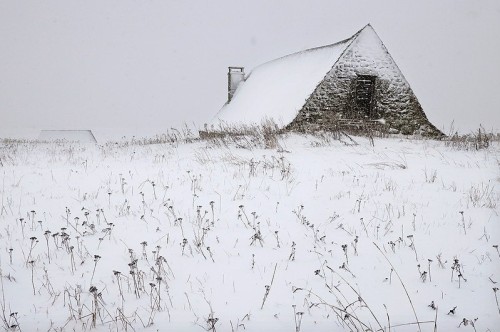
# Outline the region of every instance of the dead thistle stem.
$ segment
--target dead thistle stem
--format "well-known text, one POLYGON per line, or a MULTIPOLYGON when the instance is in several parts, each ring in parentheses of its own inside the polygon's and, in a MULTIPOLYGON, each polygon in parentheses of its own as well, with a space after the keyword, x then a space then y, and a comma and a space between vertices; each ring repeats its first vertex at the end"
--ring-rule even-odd
POLYGON ((159 277, 156 277, 158 289, 157 290, 158 299, 157 300, 157 310, 160 311, 161 311, 161 293, 160 289, 161 285, 162 277, 158 276, 159 277))
POLYGON ((151 184, 153 189, 154 199, 157 200, 156 190, 155 189, 156 185, 154 181, 152 181, 151 184))
POLYGON ((261 306, 261 310, 262 310, 268 295, 273 284, 277 267, 277 263, 276 262, 274 269, 272 277, 270 284, 265 286, 266 291, 264 296, 263 301, 261 306))
POLYGON ((297 332, 301 331, 300 330, 300 327, 298 326, 296 312, 296 305, 292 305, 292 306, 294 313, 295 330, 297 332))
POLYGON ((461 215, 462 226, 463 226, 465 236, 467 234, 466 231, 466 226, 464 216, 464 211, 459 211, 459 212, 461 215))
POLYGON ((31 242, 30 249, 26 262, 27 266, 31 260, 31 255, 32 251, 38 242, 38 241, 36 237, 32 237, 30 238, 31 242))
POLYGON ((320 296, 313 292, 312 291, 301 288, 296 288, 295 291, 303 290, 306 291, 309 295, 313 295, 321 301, 319 304, 325 305, 333 309, 338 318, 342 321, 344 321, 347 319, 354 325, 354 329, 351 327, 349 327, 351 331, 355 331, 353 330, 359 331, 358 325, 357 327, 354 322, 355 321, 360 324, 363 328, 363 329, 367 331, 371 331, 373 329, 364 323, 355 315, 353 315, 347 312, 347 308, 342 308, 335 305, 330 304, 323 300, 320 296), (339 314, 342 313, 343 315, 339 314))
POLYGON ((5 172, 4 170, 4 175, 2 183, 2 201, 1 206, 2 204, 0 211, 0 215, 2 215, 3 217, 4 211, 6 215, 7 213, 7 211, 4 204, 5 188, 5 172))
POLYGON ((92 327, 95 328, 96 326, 97 314, 99 310, 98 307, 98 302, 97 298, 98 294, 97 292, 97 288, 93 286, 90 287, 89 292, 93 295, 92 308, 91 317, 92 315, 92 327))
POLYGON ((438 307, 436 307, 435 319, 434 324, 434 332, 437 332, 437 323, 438 311, 438 307))
POLYGON ((15 330, 16 328, 20 330, 18 331, 21 331, 17 317, 18 312, 15 312, 10 314, 10 317, 14 318, 14 319, 16 323, 17 324, 11 324, 10 329, 15 330))
POLYGON ((73 275, 76 270, 76 266, 74 258, 74 253, 73 251, 74 247, 72 246, 69 247, 70 251, 70 259, 71 271, 73 275))
POLYGON ((296 246, 295 242, 292 241, 292 249, 291 253, 289 257, 289 261, 294 261, 295 259, 296 246))
POLYGON ((49 243, 49 239, 51 232, 48 230, 44 232, 44 235, 46 239, 47 251, 49 263, 49 265, 51 261, 50 252, 49 243))
POLYGON ((458 326, 459 329, 462 324, 465 326, 469 325, 470 324, 473 328, 475 332, 477 331, 475 327, 475 322, 476 322, 478 318, 473 319, 469 319, 463 318, 459 325, 458 326))
POLYGON ((369 238, 368 232, 365 224, 363 218, 360 218, 360 221, 363 227, 366 234, 367 238, 369 238))
POLYGON ((277 248, 280 248, 280 243, 279 238, 278 231, 277 229, 274 233, 276 238, 277 244, 277 248))
POLYGON ((91 285, 92 283, 95 272, 97 263, 101 257, 98 255, 94 255, 94 264, 95 262, 92 275, 90 283, 91 285))
POLYGON ((344 244, 341 246, 344 253, 344 255, 346 259, 346 263, 349 264, 349 262, 347 250, 348 246, 345 244, 344 244))
POLYGON ((214 313, 210 313, 208 320, 207 318, 207 323, 208 327, 207 331, 216 332, 216 326, 215 326, 219 319, 216 316, 214 319, 213 314, 214 313))
POLYGON ((129 326, 134 332, 135 330, 127 318, 124 314, 122 310, 119 308, 118 307, 117 311, 119 315, 118 315, 121 321, 125 328, 125 331, 127 331, 127 326, 129 326))
POLYGON ((124 297, 121 285, 121 281, 120 277, 121 273, 120 271, 113 271, 114 275, 116 276, 117 282, 119 289, 120 295, 122 299, 122 308, 123 310, 124 302, 124 297))
POLYGON ((409 247, 415 252, 415 256, 417 263, 418 261, 418 256, 415 245, 414 240, 414 236, 412 235, 408 235, 407 238, 410 239, 411 242, 409 247))
POLYGON ((214 201, 210 201, 210 203, 209 203, 211 208, 212 220, 212 225, 214 225, 215 221, 214 206, 215 202, 214 201))
POLYGON ((442 254, 441 253, 437 255, 436 258, 437 258, 439 267, 443 269, 445 268, 444 263, 442 261, 441 256, 442 254))
POLYGON ((34 231, 34 221, 36 213, 36 211, 32 210, 31 213, 31 223, 32 221, 31 231, 34 231))
POLYGON ((31 278, 33 291, 33 295, 37 295, 36 294, 34 283, 34 260, 32 260, 28 263, 31 265, 31 278))
POLYGON ((497 307, 497 308, 500 315, 500 308, 498 300, 497 293, 499 289, 498 287, 494 287, 493 289, 496 301, 497 307))
POLYGON ((379 326, 380 330, 384 330, 381 324, 373 312, 370 307, 363 299, 359 293, 344 277, 335 271, 330 267, 327 265, 325 266, 333 273, 340 277, 351 289, 357 296, 359 301, 364 303, 366 307, 369 311, 379 326))
POLYGON ((499 257, 500 257, 500 252, 498 248, 498 245, 493 245, 493 246, 496 250, 499 257))
POLYGON ((387 308, 388 307, 384 304, 383 303, 384 309, 385 307, 387 317, 388 325, 388 332, 390 332, 391 328, 390 318, 387 308))
POLYGON ((385 259, 389 264, 396 274, 406 294, 412 308, 413 312, 415 316, 418 327, 418 330, 421 332, 421 329, 419 321, 414 307, 410 297, 406 288, 402 280, 397 271, 389 260, 383 252, 375 242, 373 242, 374 245, 379 251, 383 256, 385 259))
POLYGON ((25 238, 24 229, 25 221, 24 223, 24 218, 19 218, 20 223, 22 232, 22 235, 23 239, 25 238))
POLYGON ((8 321, 5 312, 6 308, 5 295, 3 280, 3 274, 1 268, 0 269, 0 282, 2 293, 1 312, 2 316, 2 320, 5 325, 5 329, 6 331, 8 330, 10 326, 8 323, 8 321))
POLYGON ((295 330, 296 332, 300 332, 302 319, 303 317, 303 312, 296 312, 296 305, 292 305, 294 312, 295 330), (298 319, 296 318, 299 317, 298 319))
POLYGON ((247 223, 250 228, 252 228, 252 226, 244 210, 244 206, 240 204, 238 214, 238 220, 239 218, 247 229, 247 223), (244 216, 246 220, 246 224, 245 222, 242 218, 242 216, 244 216))
POLYGON ((393 329, 394 327, 398 327, 407 326, 416 325, 420 326, 420 324, 434 323, 436 321, 416 321, 418 322, 405 323, 394 325, 392 325, 393 329))
POLYGON ((431 273, 431 265, 432 259, 428 259, 428 268, 429 282, 432 282, 431 273))

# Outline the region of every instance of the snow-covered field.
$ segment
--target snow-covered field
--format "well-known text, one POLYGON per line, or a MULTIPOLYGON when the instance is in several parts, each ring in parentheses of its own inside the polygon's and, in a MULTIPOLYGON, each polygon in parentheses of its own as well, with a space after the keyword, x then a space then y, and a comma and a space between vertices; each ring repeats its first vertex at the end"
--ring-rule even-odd
POLYGON ((207 141, 148 145, 121 144, 98 146, 93 145, 3 142, 0 146, 0 210, 1 328, 26 331, 122 331, 126 330, 175 331, 499 331, 500 311, 495 297, 500 297, 500 215, 500 145, 496 143, 482 151, 453 150, 442 142, 393 138, 376 140, 373 147, 367 139, 357 138, 358 146, 319 138, 292 135, 279 141, 279 148, 269 149, 219 145, 207 141))

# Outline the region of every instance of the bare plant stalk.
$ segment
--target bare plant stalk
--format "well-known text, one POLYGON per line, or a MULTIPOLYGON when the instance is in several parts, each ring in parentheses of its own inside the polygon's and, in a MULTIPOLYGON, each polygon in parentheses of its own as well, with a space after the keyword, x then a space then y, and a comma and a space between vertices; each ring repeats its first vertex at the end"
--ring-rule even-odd
POLYGON ((273 283, 277 267, 277 263, 276 262, 274 269, 271 282, 270 281, 270 285, 266 285, 266 290, 261 307, 262 310, 264 305, 271 288, 273 283))
POLYGON ((4 325, 6 332, 10 327, 10 325, 8 323, 7 318, 5 313, 6 307, 5 296, 3 280, 3 274, 1 268, 0 269, 0 283, 2 291, 2 299, 1 306, 2 322, 3 322, 5 326, 4 325))
POLYGON ((32 260, 29 262, 31 266, 31 278, 33 291, 33 295, 37 295, 36 294, 34 283, 34 261, 32 260))
POLYGON ((437 319, 438 315, 437 317, 438 311, 438 307, 436 307, 435 319, 434 324, 434 332, 437 332, 437 319))
POLYGON ((1 204, 0 215, 4 216, 3 215, 5 210, 5 214, 7 214, 7 209, 6 211, 4 203, 5 189, 5 172, 4 170, 4 175, 2 183, 2 200, 1 204))
POLYGON ((388 323, 388 332, 390 332, 391 328, 390 317, 386 306, 385 304, 383 305, 386 310, 387 319, 388 323))
MULTIPOLYGON (((313 295, 321 301, 322 302, 318 303, 329 307, 334 310, 334 311, 337 316, 342 322, 347 316, 350 321, 354 320, 358 323, 367 331, 371 331, 373 329, 370 327, 354 315, 352 315, 345 309, 347 308, 342 308, 335 305, 330 304, 323 300, 320 296, 313 292, 309 290, 301 289, 303 288, 299 288, 295 291, 302 290, 308 292, 309 295, 313 295), (346 316, 343 316, 339 313, 341 313, 346 316)), ((358 331, 359 330, 357 326, 355 326, 356 331, 358 331)), ((355 331, 351 328, 350 326, 351 331, 355 331)))
POLYGON ((379 247, 375 242, 373 242, 374 246, 378 249, 385 259, 389 264, 396 274, 406 294, 411 306, 416 319, 416 322, 418 326, 418 330, 421 332, 420 322, 419 322, 414 306, 407 290, 399 274, 390 261, 379 247))
POLYGON ((409 325, 418 325, 420 330, 420 324, 423 324, 434 323, 434 321, 415 321, 417 322, 405 323, 394 325, 391 327, 411 326, 409 325))
POLYGON ((494 287, 493 289, 495 296, 497 307, 500 315, 500 308, 497 295, 497 291, 500 289, 498 287, 494 287))
POLYGON ((464 217, 464 211, 459 211, 459 212, 461 215, 462 226, 463 226, 465 236, 467 234, 466 231, 466 225, 464 217))
POLYGON ((295 331, 297 332, 300 332, 301 327, 301 323, 302 319, 304 313, 302 312, 296 312, 296 307, 295 305, 292 306, 294 311, 295 331), (298 320, 297 318, 298 316, 298 320))
POLYGON ((428 269, 429 281, 432 282, 431 271, 431 264, 432 260, 430 259, 428 259, 428 269))
POLYGON ((47 230, 48 231, 45 231, 44 235, 46 239, 47 251, 47 252, 49 263, 50 265, 51 259, 50 254, 49 241, 49 237, 51 232, 47 230))
POLYGON ((94 264, 95 262, 92 275, 90 284, 92 284, 93 279, 95 272, 97 263, 101 257, 98 255, 94 255, 94 264))
POLYGON ((31 260, 31 256, 33 249, 36 245, 38 242, 37 238, 35 237, 31 237, 30 240, 31 240, 30 249, 27 260, 26 261, 26 265, 28 265, 31 260))
POLYGON ((332 269, 331 267, 327 266, 328 269, 333 273, 334 273, 340 277, 351 289, 357 295, 359 300, 364 302, 364 303, 371 314, 379 326, 380 328, 380 330, 384 330, 381 324, 371 309, 369 305, 365 302, 361 296, 351 284, 341 275, 332 269))

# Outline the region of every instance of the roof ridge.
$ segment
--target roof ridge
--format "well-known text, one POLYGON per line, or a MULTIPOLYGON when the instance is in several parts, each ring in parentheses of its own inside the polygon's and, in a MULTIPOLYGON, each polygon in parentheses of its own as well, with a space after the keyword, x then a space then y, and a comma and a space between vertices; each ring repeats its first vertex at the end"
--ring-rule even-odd
MULTIPOLYGON (((374 30, 370 23, 367 23, 363 28, 359 30, 354 34, 350 37, 334 43, 322 46, 315 47, 296 52, 285 55, 280 57, 273 60, 268 61, 262 64, 261 65, 290 56, 317 50, 320 49, 331 47, 339 45, 343 43, 346 43, 352 39, 352 41, 357 38, 360 33, 366 28, 369 27, 373 29, 371 30, 374 30)), ((346 49, 348 46, 347 44, 346 49)))
POLYGON ((352 36, 348 38, 335 43, 317 47, 315 47, 292 53, 288 54, 272 60, 270 60, 259 65, 254 68, 255 69, 262 66, 291 56, 307 53, 311 51, 315 51, 317 50, 335 46, 337 46, 343 43, 347 43, 348 41, 354 37, 355 36, 352 36))
POLYGON ((307 53, 313 51, 336 46, 340 45, 344 43, 346 44, 346 48, 341 53, 332 66, 333 66, 344 53, 344 52, 352 43, 365 28, 369 27, 373 28, 369 22, 365 26, 350 37, 334 43, 326 45, 311 48, 296 52, 285 55, 278 58, 267 61, 258 65, 251 70, 244 80, 248 79, 252 74, 254 70, 258 68, 282 59, 293 56, 307 53))

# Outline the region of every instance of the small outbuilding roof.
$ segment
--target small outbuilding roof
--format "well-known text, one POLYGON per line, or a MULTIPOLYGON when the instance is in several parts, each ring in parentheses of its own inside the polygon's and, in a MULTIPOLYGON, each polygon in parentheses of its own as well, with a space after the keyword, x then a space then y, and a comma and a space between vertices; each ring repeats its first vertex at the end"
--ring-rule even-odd
POLYGON ((70 142, 91 143, 97 143, 97 141, 91 130, 41 130, 39 135, 38 140, 43 141, 66 141, 70 142))

